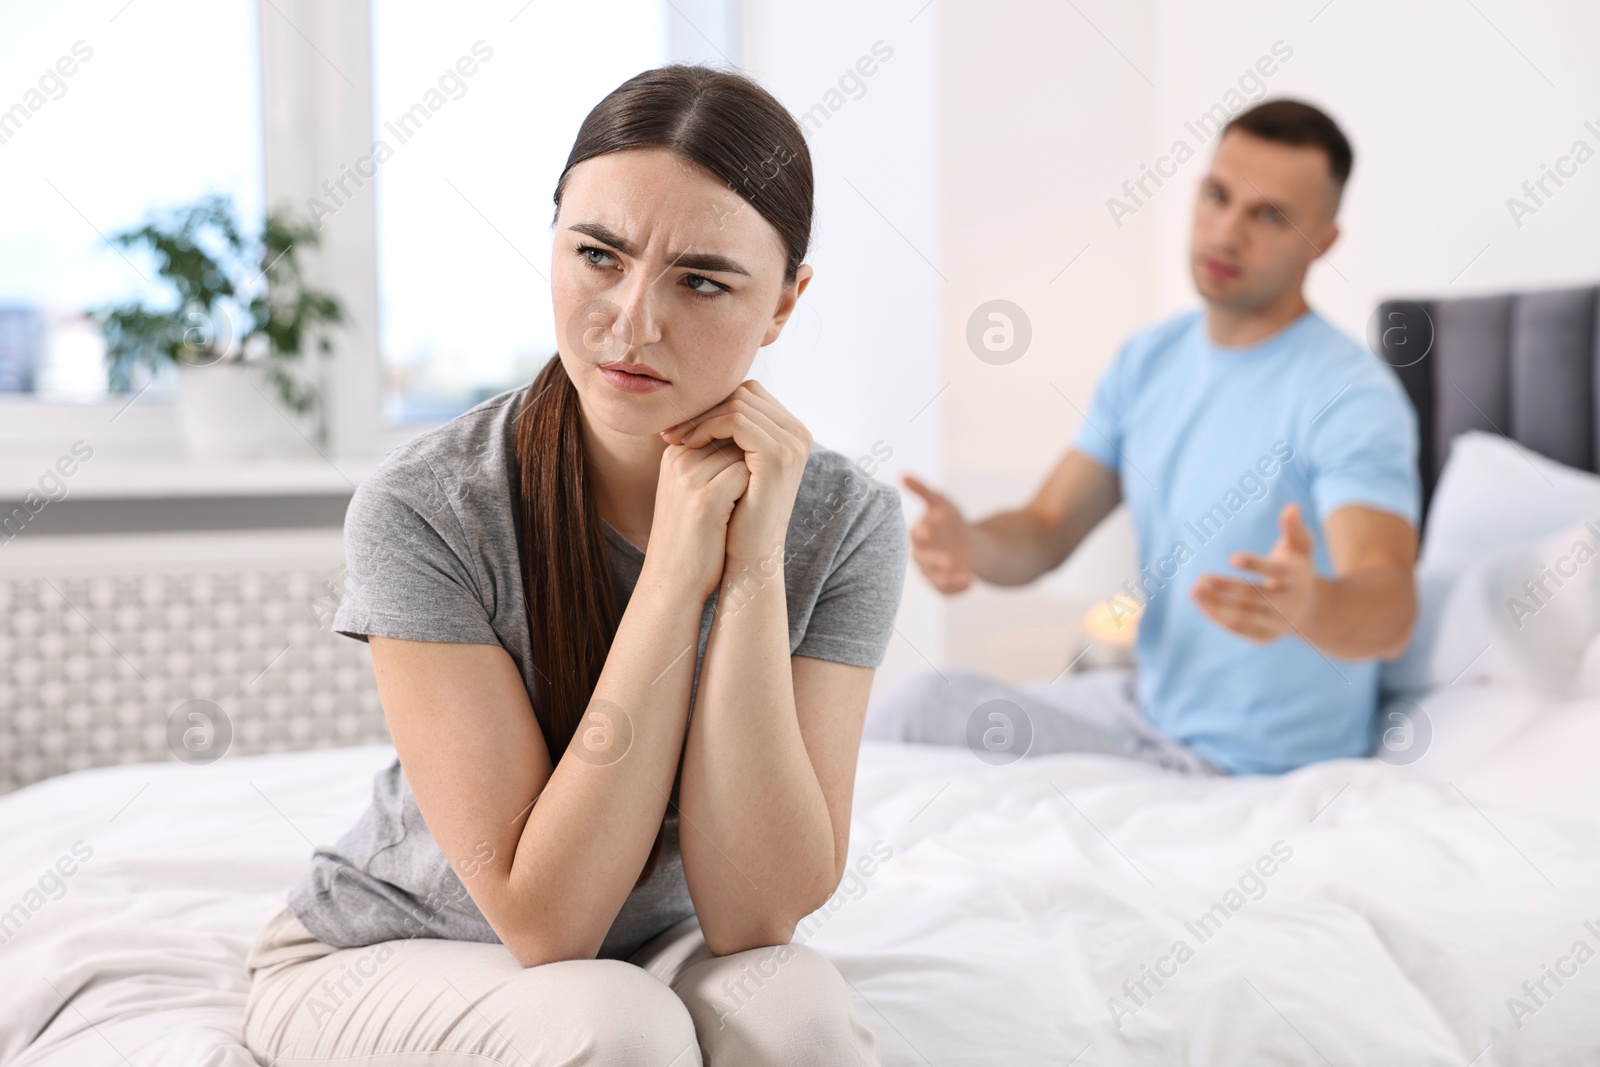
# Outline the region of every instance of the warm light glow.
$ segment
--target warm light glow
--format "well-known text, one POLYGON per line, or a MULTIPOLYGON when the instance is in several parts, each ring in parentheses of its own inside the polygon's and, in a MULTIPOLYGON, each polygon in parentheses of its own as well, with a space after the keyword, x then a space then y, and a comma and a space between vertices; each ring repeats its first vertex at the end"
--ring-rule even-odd
POLYGON ((1138 622, 1142 609, 1138 603, 1127 596, 1118 595, 1094 605, 1084 616, 1082 625, 1087 638, 1096 643, 1117 647, 1127 647, 1133 644, 1137 631, 1138 622))

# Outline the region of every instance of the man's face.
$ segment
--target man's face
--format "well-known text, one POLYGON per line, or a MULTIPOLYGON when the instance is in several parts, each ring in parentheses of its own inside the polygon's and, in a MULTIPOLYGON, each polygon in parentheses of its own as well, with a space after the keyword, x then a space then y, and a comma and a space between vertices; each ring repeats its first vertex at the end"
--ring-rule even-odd
POLYGON ((1287 291, 1298 289, 1310 264, 1330 247, 1339 233, 1333 220, 1337 197, 1325 152, 1316 146, 1295 146, 1269 141, 1236 129, 1224 134, 1206 176, 1202 179, 1194 212, 1191 242, 1191 267, 1197 290, 1207 302, 1240 312, 1256 311, 1287 291))

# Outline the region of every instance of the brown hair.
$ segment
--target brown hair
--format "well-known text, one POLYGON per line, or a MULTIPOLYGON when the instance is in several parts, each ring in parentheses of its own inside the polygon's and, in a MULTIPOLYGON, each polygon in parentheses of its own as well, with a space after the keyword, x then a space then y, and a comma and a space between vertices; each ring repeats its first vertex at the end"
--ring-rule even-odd
POLYGON ((1349 177, 1353 166, 1353 151, 1347 139, 1336 123, 1326 113, 1311 105, 1291 99, 1278 99, 1265 102, 1235 117, 1224 127, 1224 131, 1239 129, 1266 140, 1294 146, 1314 146, 1322 149, 1326 156, 1337 199, 1349 177))
MULTIPOLYGON (((605 663, 620 618, 604 536, 584 455, 579 398, 558 354, 553 355, 525 391, 516 429, 518 545, 531 634, 535 681, 534 710, 553 762, 560 760, 576 732, 605 663)), ((737 192, 777 230, 786 252, 785 282, 792 282, 809 246, 813 206, 813 177, 805 138, 790 114, 767 92, 745 76, 700 66, 670 65, 637 74, 604 98, 585 118, 553 194, 557 213, 571 167, 593 157, 630 148, 663 148, 696 165, 737 192)), ((664 821, 635 885, 642 885, 656 871, 664 841, 664 821)))

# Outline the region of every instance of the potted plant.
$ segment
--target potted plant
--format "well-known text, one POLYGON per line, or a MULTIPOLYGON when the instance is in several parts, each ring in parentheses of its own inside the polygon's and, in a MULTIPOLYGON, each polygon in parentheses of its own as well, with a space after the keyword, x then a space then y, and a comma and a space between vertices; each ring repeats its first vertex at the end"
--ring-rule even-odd
POLYGON ((320 242, 315 227, 295 224, 284 211, 268 213, 258 238, 243 234, 229 198, 215 195, 109 238, 116 248, 148 250, 174 299, 154 307, 141 298, 90 312, 104 334, 109 385, 114 392, 126 392, 139 365, 158 375, 166 366, 176 367, 180 424, 191 453, 240 457, 271 451, 295 416, 306 416, 320 405, 315 383, 294 367, 313 344, 320 359, 332 350, 326 328, 343 324, 346 314, 336 296, 309 287, 303 280, 298 252, 320 242))

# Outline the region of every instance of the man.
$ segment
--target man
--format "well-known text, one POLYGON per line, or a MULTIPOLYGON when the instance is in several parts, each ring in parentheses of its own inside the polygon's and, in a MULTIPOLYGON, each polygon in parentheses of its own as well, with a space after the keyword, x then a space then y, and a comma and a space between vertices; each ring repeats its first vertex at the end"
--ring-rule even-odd
POLYGON ((1132 603, 1113 602, 1113 619, 1137 627, 1136 674, 1091 670, 1051 685, 1017 688, 969 671, 928 672, 903 682, 869 713, 867 738, 925 741, 1034 755, 1058 751, 1117 752, 1189 773, 1279 773, 1318 760, 1369 753, 1380 659, 1397 657, 1407 644, 1416 613, 1413 573, 1420 502, 1415 415, 1391 369, 1308 307, 1302 292, 1307 269, 1336 242, 1336 210, 1354 158, 1346 138, 1324 113, 1301 102, 1270 101, 1234 118, 1225 129, 1194 205, 1190 267, 1204 305, 1133 335, 1105 374, 1072 446, 1027 505, 969 523, 952 501, 907 474, 903 481, 928 507, 911 533, 913 555, 926 578, 944 594, 957 594, 976 580, 1020 586, 1059 566, 1118 502, 1126 501, 1136 523, 1141 572, 1122 586, 1132 603))

